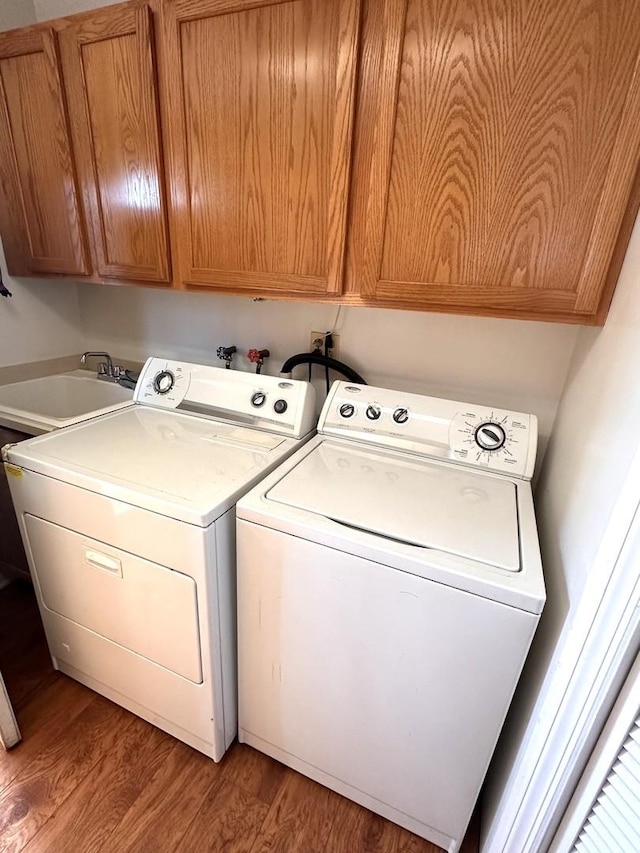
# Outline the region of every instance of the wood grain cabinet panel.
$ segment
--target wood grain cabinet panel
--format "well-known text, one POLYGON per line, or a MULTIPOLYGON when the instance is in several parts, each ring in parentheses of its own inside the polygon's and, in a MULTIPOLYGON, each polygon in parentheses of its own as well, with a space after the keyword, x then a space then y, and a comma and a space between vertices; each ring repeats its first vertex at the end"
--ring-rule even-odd
POLYGON ((371 0, 366 5, 360 90, 348 290, 367 302, 450 311, 594 322, 603 322, 622 254, 638 202, 634 189, 640 151, 640 7, 635 0, 423 0, 371 0))
POLYGON ((342 285, 359 6, 359 0, 244 0, 167 0, 164 6, 165 59, 169 105, 174 216, 177 224, 181 279, 184 283, 216 286, 223 289, 300 294, 339 294, 342 285))
POLYGON ((47 273, 87 274, 89 270, 84 228, 79 201, 78 184, 74 163, 55 33, 50 28, 36 27, 0 35, 0 204, 0 223, 10 272, 20 275, 47 273))
POLYGON ((126 4, 72 19, 60 34, 60 42, 76 151, 92 228, 97 267, 101 276, 167 282, 170 276, 163 161, 161 149, 151 11, 146 4, 126 4))

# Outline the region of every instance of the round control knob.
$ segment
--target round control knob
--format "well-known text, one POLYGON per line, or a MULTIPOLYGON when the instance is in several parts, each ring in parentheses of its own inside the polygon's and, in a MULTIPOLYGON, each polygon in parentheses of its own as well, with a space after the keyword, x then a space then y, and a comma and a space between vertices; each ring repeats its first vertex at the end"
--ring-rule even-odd
POLYGON ((506 434, 503 427, 493 422, 486 422, 478 426, 475 432, 475 440, 479 447, 487 451, 494 451, 498 450, 505 444, 506 438, 506 434))
POLYGON ((279 399, 275 401, 273 408, 277 414, 281 414, 285 413, 288 407, 287 401, 283 399, 279 399))
POLYGON ((156 375, 153 381, 153 388, 155 392, 161 395, 165 395, 171 391, 175 384, 175 375, 169 370, 163 370, 156 375))
POLYGON ((368 405, 365 413, 367 418, 374 421, 379 419, 381 415, 381 411, 380 407, 376 405, 371 404, 368 405))
POLYGON ((254 392, 251 398, 251 404, 255 407, 259 408, 259 407, 263 406, 266 400, 266 393, 259 391, 254 392))
POLYGON ((340 415, 344 418, 351 418, 355 413, 355 406, 350 403, 343 403, 339 408, 340 415))
POLYGON ((408 421, 409 417, 409 413, 408 409, 401 407, 397 407, 394 411, 392 416, 395 423, 400 424, 404 424, 408 421))

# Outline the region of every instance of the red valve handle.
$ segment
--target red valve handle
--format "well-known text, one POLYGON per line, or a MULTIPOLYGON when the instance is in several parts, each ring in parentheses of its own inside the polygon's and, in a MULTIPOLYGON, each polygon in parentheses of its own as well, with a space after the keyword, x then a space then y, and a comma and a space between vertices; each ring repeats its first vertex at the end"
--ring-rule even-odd
POLYGON ((253 348, 248 351, 247 356, 252 363, 256 363, 261 361, 269 357, 269 350, 264 349, 260 350, 253 348))

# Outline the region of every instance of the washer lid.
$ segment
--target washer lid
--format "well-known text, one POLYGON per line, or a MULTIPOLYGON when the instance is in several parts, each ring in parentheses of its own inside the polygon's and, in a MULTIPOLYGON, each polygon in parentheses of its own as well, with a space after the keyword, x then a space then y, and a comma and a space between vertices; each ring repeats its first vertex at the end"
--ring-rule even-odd
POLYGON ((516 490, 515 484, 502 478, 473 472, 456 465, 426 461, 398 453, 372 450, 323 441, 267 493, 268 499, 330 518, 335 521, 376 535, 464 557, 515 572, 521 570, 516 490))
POLYGON ((19 443, 10 449, 9 460, 19 466, 199 526, 207 526, 262 476, 297 447, 300 441, 253 428, 226 423, 208 418, 134 405, 121 411, 19 443))

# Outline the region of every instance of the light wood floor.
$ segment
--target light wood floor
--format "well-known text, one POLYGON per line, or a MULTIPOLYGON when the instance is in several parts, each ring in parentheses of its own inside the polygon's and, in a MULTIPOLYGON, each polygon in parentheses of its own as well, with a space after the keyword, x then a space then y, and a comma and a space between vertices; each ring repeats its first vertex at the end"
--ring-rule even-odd
MULTIPOLYGON (((88 853, 92 851, 151 853, 198 853, 202 851, 322 853, 437 853, 438 848, 245 746, 235 743, 219 765, 67 677, 53 672, 31 587, 15 583, 0 591, 0 664, 25 740, 7 754, 0 751, 0 853, 23 851, 30 853, 88 853)), ((477 851, 477 828, 473 828, 462 846, 464 853, 477 851)))

